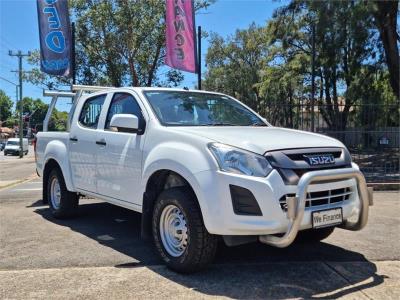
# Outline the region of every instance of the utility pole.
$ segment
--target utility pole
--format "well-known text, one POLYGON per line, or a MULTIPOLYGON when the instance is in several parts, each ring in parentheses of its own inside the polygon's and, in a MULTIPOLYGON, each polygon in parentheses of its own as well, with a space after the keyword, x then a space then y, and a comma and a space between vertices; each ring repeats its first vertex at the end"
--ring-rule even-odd
POLYGON ((202 60, 201 53, 201 26, 198 26, 198 46, 197 44, 198 50, 198 61, 197 59, 198 67, 198 71, 197 69, 198 75, 198 90, 200 90, 202 89, 201 84, 201 58, 202 60))
POLYGON ((9 52, 9 56, 14 56, 18 57, 19 63, 19 97, 20 105, 19 126, 19 138, 20 146, 19 157, 22 158, 23 156, 23 111, 22 90, 23 92, 22 85, 22 72, 23 74, 22 67, 22 58, 26 56, 30 56, 32 52, 28 51, 26 54, 22 53, 19 49, 19 51, 15 53, 14 52, 10 50, 9 52))
POLYGON ((312 56, 311 60, 312 68, 311 87, 311 131, 314 132, 315 130, 315 113, 314 109, 315 103, 315 24, 313 21, 312 26, 312 56))

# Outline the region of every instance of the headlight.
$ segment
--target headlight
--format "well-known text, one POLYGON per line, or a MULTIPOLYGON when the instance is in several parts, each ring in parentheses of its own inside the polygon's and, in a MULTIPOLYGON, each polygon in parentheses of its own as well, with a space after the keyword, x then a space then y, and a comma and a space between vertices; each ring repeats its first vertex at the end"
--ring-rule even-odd
POLYGON ((247 175, 259 177, 264 177, 268 175, 272 170, 271 166, 265 157, 248 151, 232 147, 227 145, 216 143, 210 143, 208 146, 211 152, 216 159, 221 170, 227 172, 247 175))

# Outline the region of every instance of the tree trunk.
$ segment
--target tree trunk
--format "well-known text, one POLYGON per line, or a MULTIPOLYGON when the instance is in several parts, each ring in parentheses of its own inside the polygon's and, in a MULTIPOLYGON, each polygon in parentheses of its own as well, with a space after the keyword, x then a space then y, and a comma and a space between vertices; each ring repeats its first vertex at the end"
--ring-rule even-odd
POLYGON ((386 60, 390 76, 390 83, 393 90, 398 99, 400 98, 399 77, 399 52, 398 48, 397 43, 400 39, 396 31, 397 23, 397 19, 398 1, 375 1, 377 8, 374 12, 375 22, 380 34, 381 39, 384 47, 386 60))

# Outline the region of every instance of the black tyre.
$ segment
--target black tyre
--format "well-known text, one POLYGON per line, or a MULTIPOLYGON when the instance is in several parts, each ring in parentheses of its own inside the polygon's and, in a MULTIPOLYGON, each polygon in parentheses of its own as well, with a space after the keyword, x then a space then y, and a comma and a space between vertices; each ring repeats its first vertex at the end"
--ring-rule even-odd
POLYGON ((47 191, 47 199, 52 215, 56 218, 65 218, 72 217, 76 215, 78 211, 79 198, 77 194, 67 190, 63 176, 59 168, 55 168, 51 170, 48 178, 47 191))
POLYGON ((173 270, 183 273, 190 273, 198 271, 206 267, 214 258, 216 252, 218 240, 217 236, 209 234, 204 225, 201 212, 195 196, 189 188, 181 187, 167 189, 161 193, 158 198, 153 211, 152 230, 156 247, 167 266, 173 270))
POLYGON ((335 228, 336 227, 325 227, 327 228, 314 229, 310 229, 302 231, 301 230, 298 234, 297 240, 300 242, 305 243, 316 243, 321 241, 325 239, 330 236, 333 232, 335 228))

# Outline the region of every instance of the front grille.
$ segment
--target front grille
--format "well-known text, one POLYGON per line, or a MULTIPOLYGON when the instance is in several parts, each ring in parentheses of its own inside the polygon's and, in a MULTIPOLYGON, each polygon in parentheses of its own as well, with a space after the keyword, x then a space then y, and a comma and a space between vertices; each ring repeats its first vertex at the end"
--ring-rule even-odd
POLYGON ((351 159, 350 155, 346 149, 334 147, 330 147, 326 148, 314 148, 292 149, 287 149, 271 151, 264 154, 270 163, 280 174, 283 180, 286 185, 297 185, 301 177, 306 173, 311 171, 335 169, 351 167, 351 159), (304 158, 311 155, 332 155, 335 161, 334 164, 318 165, 309 165, 311 164, 304 158))
POLYGON ((331 150, 333 151, 325 152, 312 152, 290 153, 286 153, 285 155, 289 157, 291 160, 296 161, 304 161, 304 157, 306 156, 315 155, 331 155, 335 158, 340 158, 342 151, 340 150, 335 150, 337 151, 331 150))
MULTIPOLYGON (((312 192, 307 193, 307 197, 305 205, 306 208, 314 207, 324 205, 344 203, 346 201, 350 200, 350 197, 353 191, 349 186, 345 188, 335 189, 322 191, 312 192)), ((283 211, 287 211, 286 197, 294 197, 296 194, 286 194, 280 198, 279 202, 281 207, 283 211)))

